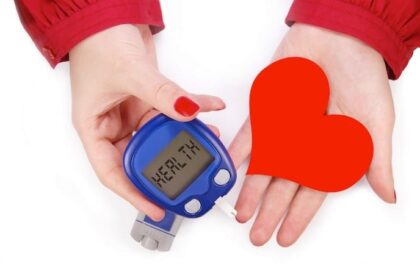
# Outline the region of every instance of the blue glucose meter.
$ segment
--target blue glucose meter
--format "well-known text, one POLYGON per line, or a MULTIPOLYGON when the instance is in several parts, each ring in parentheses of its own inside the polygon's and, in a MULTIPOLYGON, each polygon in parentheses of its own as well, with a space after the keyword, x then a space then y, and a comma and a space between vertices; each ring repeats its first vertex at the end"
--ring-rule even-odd
POLYGON ((214 206, 216 200, 229 192, 236 180, 236 172, 232 161, 225 148, 216 135, 203 123, 197 119, 187 122, 179 122, 161 114, 152 119, 135 134, 126 148, 123 161, 126 174, 139 191, 145 195, 152 201, 163 208, 182 216, 193 218, 202 216, 214 206))

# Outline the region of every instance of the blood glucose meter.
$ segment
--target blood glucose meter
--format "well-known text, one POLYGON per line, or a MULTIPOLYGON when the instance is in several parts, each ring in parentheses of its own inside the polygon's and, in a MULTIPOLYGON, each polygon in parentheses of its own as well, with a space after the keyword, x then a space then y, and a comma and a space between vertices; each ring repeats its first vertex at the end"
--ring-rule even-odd
POLYGON ((123 161, 125 172, 135 187, 153 202, 165 209, 182 216, 192 218, 200 217, 210 210, 218 199, 228 193, 236 181, 236 172, 232 161, 225 148, 216 135, 203 123, 197 119, 187 122, 176 121, 164 115, 160 114, 152 119, 135 134, 126 148, 123 161))

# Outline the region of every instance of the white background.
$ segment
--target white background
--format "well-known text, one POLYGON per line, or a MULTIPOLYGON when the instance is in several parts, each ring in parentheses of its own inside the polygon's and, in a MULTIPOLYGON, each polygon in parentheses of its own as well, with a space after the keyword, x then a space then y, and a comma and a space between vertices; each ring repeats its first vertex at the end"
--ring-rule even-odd
MULTIPOLYGON (((70 120, 70 90, 67 64, 61 64, 55 71, 51 70, 20 25, 12 1, 0 1, 0 106, 0 279, 136 279, 177 278, 212 279, 366 279, 419 279, 420 245, 420 112, 420 57, 417 51, 400 80, 392 83, 397 116, 394 138, 394 156, 396 187, 398 198, 398 205, 386 205, 379 200, 364 181, 349 191, 330 196, 308 229, 296 245, 289 248, 280 248, 273 239, 263 248, 253 247, 247 238, 251 223, 242 225, 230 220, 216 209, 201 219, 185 221, 170 253, 147 252, 131 239, 129 233, 137 211, 99 184, 89 164, 70 120)), ((160 63, 163 72, 188 90, 219 95, 227 102, 228 110, 199 116, 204 120, 219 125, 223 140, 228 145, 247 114, 249 88, 255 76, 269 61, 277 45, 287 30, 283 20, 292 1, 274 0, 215 0, 209 1, 183 0, 171 1, 162 1, 167 28, 156 39, 160 63)), ((231 203, 235 201, 245 170, 241 169, 239 182, 229 197, 231 203)))

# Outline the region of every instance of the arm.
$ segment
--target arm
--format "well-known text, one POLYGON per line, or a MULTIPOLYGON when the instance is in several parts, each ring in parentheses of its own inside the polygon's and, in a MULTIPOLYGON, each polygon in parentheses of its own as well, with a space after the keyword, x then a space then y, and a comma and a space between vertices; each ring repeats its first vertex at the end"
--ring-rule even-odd
POLYGON ((68 60, 68 56, 69 52, 73 47, 86 38, 105 29, 121 24, 148 24, 154 33, 160 31, 164 26, 159 1, 157 0, 57 0, 53 1, 47 0, 14 0, 23 25, 42 54, 48 61, 53 68, 60 62, 68 60))
POLYGON ((160 208, 149 201, 133 186, 124 173, 121 159, 126 146, 132 137, 132 133, 159 112, 179 121, 190 121, 200 112, 224 109, 224 102, 217 97, 193 94, 185 90, 159 72, 152 32, 163 28, 159 4, 157 0, 21 0, 16 2, 24 25, 38 47, 53 67, 58 63, 66 59, 70 59, 70 73, 72 92, 72 112, 73 124, 81 139, 88 157, 100 181, 111 190, 127 201, 141 212, 156 220, 161 219, 164 213, 160 208))
POLYGON ((352 36, 362 41, 380 53, 386 62, 389 78, 394 79, 398 78, 408 63, 415 49, 420 46, 420 1, 416 0, 406 0, 402 1, 388 0, 295 0, 286 19, 286 23, 291 26, 296 22, 309 24, 352 36))

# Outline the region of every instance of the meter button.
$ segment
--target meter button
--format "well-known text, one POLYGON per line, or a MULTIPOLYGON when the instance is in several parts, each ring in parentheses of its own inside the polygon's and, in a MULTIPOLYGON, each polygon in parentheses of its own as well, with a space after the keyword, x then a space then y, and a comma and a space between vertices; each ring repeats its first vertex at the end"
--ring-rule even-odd
POLYGON ((185 210, 189 213, 192 214, 194 214, 200 211, 201 207, 201 205, 200 201, 196 199, 193 199, 184 205, 185 210))
POLYGON ((224 169, 220 169, 214 178, 214 182, 218 185, 221 186, 226 185, 229 181, 231 177, 231 176, 228 170, 224 169))

